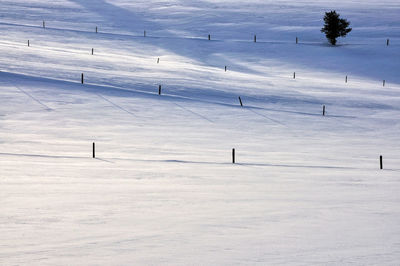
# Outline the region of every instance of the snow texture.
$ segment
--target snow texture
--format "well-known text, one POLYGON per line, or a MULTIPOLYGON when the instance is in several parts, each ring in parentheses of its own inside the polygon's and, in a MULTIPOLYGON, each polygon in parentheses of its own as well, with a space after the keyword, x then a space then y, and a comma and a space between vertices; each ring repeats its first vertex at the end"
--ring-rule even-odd
POLYGON ((0 8, 0 265, 243 265, 400 265, 400 20, 399 0, 367 1, 355 0, 244 1, 222 0, 97 0, 1 0, 0 8), (321 31, 324 12, 335 10, 351 22, 352 32, 335 47, 330 46, 321 31), (96 159, 92 158, 92 142, 96 142, 96 159), (232 164, 231 151, 236 150, 236 164, 232 164), (380 169, 379 158, 382 154, 384 169, 380 169), (321 114, 325 104, 326 116, 321 114))

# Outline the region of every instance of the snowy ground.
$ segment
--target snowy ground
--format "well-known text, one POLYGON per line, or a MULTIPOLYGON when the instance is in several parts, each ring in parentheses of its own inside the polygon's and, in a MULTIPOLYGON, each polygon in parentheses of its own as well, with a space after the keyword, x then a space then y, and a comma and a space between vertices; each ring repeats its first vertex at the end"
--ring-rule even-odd
POLYGON ((400 265, 400 134, 400 29, 398 1, 245 1, 220 0, 196 1, 108 1, 60 0, 56 1, 2 0, 0 6, 0 265, 127 265, 222 265, 243 264, 400 265), (352 22, 353 32, 336 47, 330 47, 320 32, 323 12, 335 9, 352 22), (236 148, 236 164, 231 163, 231 149, 236 148), (96 159, 92 159, 92 142, 96 142, 96 159), (379 169, 379 155, 384 157, 384 170, 379 169), (327 115, 322 117, 322 105, 326 105, 327 115), (85 74, 85 84, 80 84, 81 73, 85 74), (158 95, 158 84, 162 84, 162 96, 158 95), (239 106, 238 96, 243 100, 244 107, 239 106), (257 34, 257 43, 253 42, 253 34, 257 34), (295 45, 296 35, 301 42, 295 45))

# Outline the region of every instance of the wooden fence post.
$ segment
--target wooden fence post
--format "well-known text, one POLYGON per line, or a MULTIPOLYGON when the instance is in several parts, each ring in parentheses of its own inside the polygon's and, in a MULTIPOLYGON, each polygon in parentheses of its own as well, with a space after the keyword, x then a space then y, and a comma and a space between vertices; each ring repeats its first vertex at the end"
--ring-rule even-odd
POLYGON ((98 33, 98 27, 96 25, 95 32, 96 33, 98 33))
POLYGON ((386 41, 387 46, 389 46, 389 39, 387 39, 387 43, 386 41))
POLYGON ((257 42, 257 38, 255 34, 254 37, 254 42, 257 42))
POLYGON ((161 95, 161 85, 159 85, 158 92, 159 95, 161 95))
POLYGON ((146 37, 146 31, 144 29, 144 37, 146 37))
POLYGON ((211 40, 211 35, 209 33, 208 38, 208 40, 211 40))
POLYGON ((92 147, 92 158, 95 158, 95 142, 93 142, 92 147))
POLYGON ((235 164, 235 150, 233 147, 232 152, 232 163, 235 164))
POLYGON ((30 42, 29 39, 27 43, 28 47, 30 46, 30 42))
POLYGON ((325 109, 326 109, 324 104, 323 107, 323 116, 325 116, 325 109))
POLYGON ((94 52, 94 48, 92 48, 91 53, 93 56, 94 52))
POLYGON ((296 44, 298 44, 298 37, 296 37, 296 44))
POLYGON ((81 73, 81 84, 84 84, 84 75, 85 74, 81 73))
POLYGON ((383 88, 385 85, 385 80, 383 80, 383 88))
POLYGON ((296 72, 294 72, 293 75, 293 79, 297 78, 296 77, 296 72))
POLYGON ((345 83, 349 82, 348 81, 348 76, 346 75, 345 79, 345 83))
POLYGON ((227 66, 225 66, 225 73, 227 70, 227 66))
POLYGON ((45 21, 43 19, 43 28, 45 28, 45 21))
POLYGON ((240 105, 243 107, 242 101, 240 96, 238 97, 239 99, 240 105))
POLYGON ((159 57, 157 60, 157 65, 159 63, 160 59, 159 57))
POLYGON ((381 154, 380 159, 380 169, 383 169, 383 158, 381 154))

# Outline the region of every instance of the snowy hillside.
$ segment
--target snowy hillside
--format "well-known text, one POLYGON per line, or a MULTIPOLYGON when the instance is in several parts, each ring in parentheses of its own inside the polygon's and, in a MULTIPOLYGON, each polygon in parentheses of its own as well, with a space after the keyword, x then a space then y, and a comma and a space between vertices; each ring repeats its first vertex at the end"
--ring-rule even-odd
POLYGON ((82 0, 1 0, 0 8, 0 265, 314 265, 396 265, 400 264, 400 4, 398 0, 275 1, 191 0, 174 1, 82 0), (334 9, 351 22, 352 32, 335 47, 330 46, 321 32, 323 13, 334 9), (92 142, 96 142, 96 158, 92 158, 92 142), (235 149, 236 163, 232 164, 232 149, 235 149), (385 169, 380 169, 380 155, 385 169))

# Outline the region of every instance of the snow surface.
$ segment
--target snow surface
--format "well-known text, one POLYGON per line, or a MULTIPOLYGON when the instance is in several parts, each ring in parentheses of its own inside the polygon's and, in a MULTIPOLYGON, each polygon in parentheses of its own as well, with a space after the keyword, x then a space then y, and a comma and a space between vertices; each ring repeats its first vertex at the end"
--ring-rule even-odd
POLYGON ((114 1, 74 0, 41 1, 37 0, 1 0, 0 6, 0 265, 7 265, 275 265, 281 264, 304 265, 400 265, 400 134, 400 4, 398 0, 299 1, 167 0, 114 1), (354 31, 332 48, 320 32, 324 12, 334 9, 351 22, 354 31), (231 163, 231 149, 236 148, 236 164, 231 163), (96 142, 96 159, 92 159, 92 142, 96 142), (384 169, 379 169, 379 155, 383 155, 384 169), (322 105, 326 106, 327 116, 322 116, 322 105), (86 84, 79 84, 83 72, 86 84), (239 107, 239 95, 245 106, 239 107), (157 94, 161 83, 162 95, 157 94), (257 43, 252 42, 257 33, 257 43))

